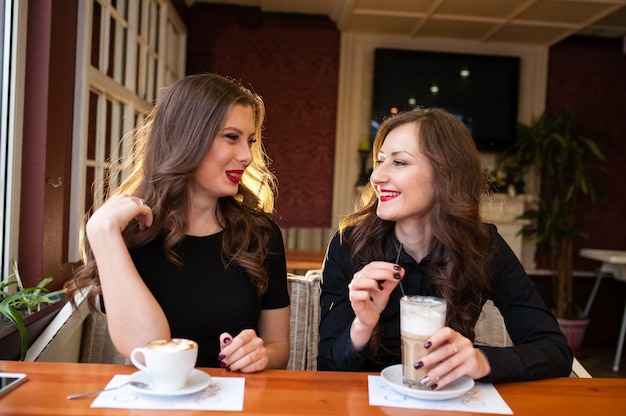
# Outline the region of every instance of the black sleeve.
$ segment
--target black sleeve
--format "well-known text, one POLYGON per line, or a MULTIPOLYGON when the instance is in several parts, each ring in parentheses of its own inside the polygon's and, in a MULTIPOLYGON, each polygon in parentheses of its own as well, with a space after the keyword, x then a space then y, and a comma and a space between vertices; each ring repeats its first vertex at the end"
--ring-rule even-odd
POLYGON ((490 226, 492 236, 495 240, 494 275, 496 289, 494 303, 503 315, 506 327, 515 346, 510 348, 501 348, 480 346, 488 358, 491 368, 491 375, 482 381, 494 383, 513 381, 534 380, 555 377, 567 377, 571 371, 573 356, 566 339, 560 330, 555 317, 547 308, 516 256, 504 240, 497 232, 494 226, 490 226))
POLYGON ((348 285, 352 278, 354 271, 350 262, 350 253, 346 242, 341 240, 337 232, 330 242, 325 260, 321 285, 320 306, 320 327, 319 332, 320 336, 318 356, 318 370, 357 371, 362 367, 365 359, 363 353, 353 349, 350 338, 350 329, 355 316, 348 297, 348 285))

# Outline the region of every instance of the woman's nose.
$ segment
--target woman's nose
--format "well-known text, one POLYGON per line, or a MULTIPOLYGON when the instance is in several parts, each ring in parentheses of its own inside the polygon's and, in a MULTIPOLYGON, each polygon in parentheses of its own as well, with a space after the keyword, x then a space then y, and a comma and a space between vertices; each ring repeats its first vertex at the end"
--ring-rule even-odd
POLYGON ((246 145, 241 147, 241 148, 238 154, 238 160, 247 167, 251 163, 253 158, 252 151, 249 145, 246 142, 246 145))
POLYGON ((370 177, 370 182, 373 184, 380 184, 386 182, 388 177, 384 170, 383 165, 379 165, 373 169, 372 173, 370 177))

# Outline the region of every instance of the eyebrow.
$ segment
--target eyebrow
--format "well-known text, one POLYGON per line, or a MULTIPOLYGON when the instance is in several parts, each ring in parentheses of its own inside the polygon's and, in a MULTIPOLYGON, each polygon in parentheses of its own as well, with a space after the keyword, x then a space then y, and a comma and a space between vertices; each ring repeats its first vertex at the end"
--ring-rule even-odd
MULTIPOLYGON (((398 150, 400 151, 396 151, 392 152, 390 156, 397 156, 398 154, 405 153, 413 157, 416 157, 413 154, 405 150, 398 150)), ((386 156, 384 152, 380 151, 378 153, 379 158, 381 156, 386 156)))

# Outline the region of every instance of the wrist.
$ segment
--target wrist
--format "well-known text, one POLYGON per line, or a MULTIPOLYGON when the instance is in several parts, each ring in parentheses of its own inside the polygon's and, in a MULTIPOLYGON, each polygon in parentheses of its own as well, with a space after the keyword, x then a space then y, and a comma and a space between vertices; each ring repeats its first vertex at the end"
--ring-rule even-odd
POLYGON ((480 379, 489 376, 491 373, 491 369, 489 361, 487 356, 485 352, 479 348, 475 348, 478 357, 477 361, 479 362, 479 373, 475 379, 480 379))
POLYGON ((358 317, 355 317, 351 326, 350 333, 350 337, 352 344, 353 348, 358 351, 362 350, 368 343, 374 330, 375 326, 366 325, 361 322, 358 317))

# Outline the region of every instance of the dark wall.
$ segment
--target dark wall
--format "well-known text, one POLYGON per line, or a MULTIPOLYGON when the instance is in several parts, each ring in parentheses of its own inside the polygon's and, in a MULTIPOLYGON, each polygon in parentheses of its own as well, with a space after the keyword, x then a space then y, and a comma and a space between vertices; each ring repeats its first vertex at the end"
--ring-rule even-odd
MULTIPOLYGON (((577 220, 581 228, 589 237, 574 240, 574 269, 592 271, 598 268, 599 262, 583 258, 578 255, 581 248, 626 250, 626 236, 623 231, 623 225, 626 218, 626 185, 623 180, 626 176, 626 127, 624 112, 626 101, 626 55, 623 51, 623 41, 619 39, 607 39, 587 37, 571 37, 550 48, 546 111, 553 115, 567 108, 579 110, 581 117, 580 128, 587 136, 596 138, 599 146, 607 158, 607 171, 601 183, 607 193, 605 203, 595 206, 586 198, 581 198, 577 220)), ((616 345, 626 298, 626 283, 605 277, 602 282, 590 313, 591 323, 585 338, 585 345, 606 345, 612 347, 616 345)), ((575 302, 584 307, 593 286, 594 278, 579 277, 574 279, 574 290, 575 302)), ((538 289, 549 299, 550 279, 538 276, 535 280, 538 289)))
POLYGON ((264 133, 264 142, 268 155, 273 161, 271 166, 279 181, 279 192, 276 202, 276 220, 280 226, 331 227, 334 157, 340 39, 340 34, 333 23, 325 16, 260 13, 258 8, 226 6, 196 5, 189 10, 187 73, 212 72, 239 79, 263 97, 267 114, 264 133))
MULTIPOLYGON (((588 238, 580 238, 574 241, 574 252, 577 254, 581 248, 589 248, 626 250, 626 236, 621 230, 626 217, 626 166, 623 162, 626 157, 626 126, 624 112, 626 105, 626 55, 622 50, 624 42, 620 39, 608 39, 585 37, 571 37, 550 48, 546 111, 552 115, 566 108, 579 110, 581 115, 580 128, 587 136, 596 138, 599 146, 607 158, 607 174, 603 177, 601 186, 606 190, 606 202, 595 206, 586 198, 581 198, 580 210, 577 217, 580 227, 588 234, 588 238)), ((599 265, 595 261, 582 258, 576 255, 574 267, 579 270, 591 270, 599 265)))

